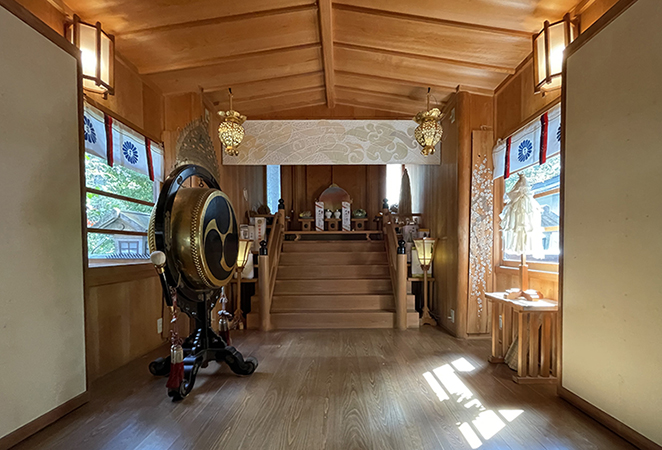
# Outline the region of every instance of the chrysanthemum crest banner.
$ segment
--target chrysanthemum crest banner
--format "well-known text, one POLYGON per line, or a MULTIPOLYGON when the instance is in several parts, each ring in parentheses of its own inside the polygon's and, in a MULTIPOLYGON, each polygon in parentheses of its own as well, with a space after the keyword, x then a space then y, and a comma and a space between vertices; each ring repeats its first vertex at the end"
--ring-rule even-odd
POLYGON ((239 148, 239 156, 223 155, 223 165, 359 165, 414 164, 439 165, 441 152, 438 144, 436 153, 427 157, 421 155, 419 144, 415 141, 414 132, 417 124, 411 120, 260 120, 253 121, 249 120, 244 124, 245 136, 239 148))

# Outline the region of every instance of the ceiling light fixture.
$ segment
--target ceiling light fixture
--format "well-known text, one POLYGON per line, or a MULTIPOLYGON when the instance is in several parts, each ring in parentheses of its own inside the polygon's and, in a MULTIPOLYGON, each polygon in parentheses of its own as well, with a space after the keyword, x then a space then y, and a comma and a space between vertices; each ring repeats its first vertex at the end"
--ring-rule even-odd
POLYGON ((247 117, 233 110, 233 95, 230 87, 229 92, 229 110, 217 112, 221 120, 218 130, 219 139, 224 146, 226 154, 230 156, 236 156, 239 154, 237 148, 241 143, 244 137, 245 132, 242 124, 246 121, 247 117))
POLYGON ((427 109, 418 113, 413 120, 419 124, 414 133, 416 141, 422 146, 421 155, 428 156, 435 153, 435 147, 441 139, 443 132, 440 122, 442 114, 438 108, 430 109, 430 88, 428 88, 427 97, 427 109))

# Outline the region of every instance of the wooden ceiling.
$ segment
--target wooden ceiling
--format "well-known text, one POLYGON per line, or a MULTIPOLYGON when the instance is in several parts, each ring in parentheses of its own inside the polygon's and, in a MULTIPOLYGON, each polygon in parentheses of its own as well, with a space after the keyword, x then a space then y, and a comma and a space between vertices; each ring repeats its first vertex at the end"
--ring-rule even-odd
POLYGON ((424 107, 427 86, 432 88, 433 102, 440 107, 458 86, 472 92, 490 94, 531 52, 531 34, 539 30, 544 20, 559 20, 578 0, 285 0, 67 0, 67 5, 85 20, 102 22, 104 28, 115 35, 117 51, 167 95, 202 90, 221 109, 227 109, 227 89, 232 86, 236 109, 249 116, 318 105, 333 107, 338 104, 412 115, 424 107))

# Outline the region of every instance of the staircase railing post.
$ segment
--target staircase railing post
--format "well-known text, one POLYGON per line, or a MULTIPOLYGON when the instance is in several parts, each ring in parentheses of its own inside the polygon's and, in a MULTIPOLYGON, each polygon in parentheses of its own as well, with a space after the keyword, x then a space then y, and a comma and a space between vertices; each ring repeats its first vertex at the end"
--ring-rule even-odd
POLYGON ((399 330, 407 330, 407 324, 407 258, 405 244, 405 240, 400 240, 398 244, 397 255, 397 286, 395 304, 396 302, 396 325, 399 330))
POLYGON ((270 314, 271 305, 270 288, 270 274, 271 270, 267 248, 267 242, 263 240, 260 244, 260 249, 258 259, 258 266, 259 274, 258 278, 260 301, 260 329, 263 331, 269 331, 271 327, 270 314))

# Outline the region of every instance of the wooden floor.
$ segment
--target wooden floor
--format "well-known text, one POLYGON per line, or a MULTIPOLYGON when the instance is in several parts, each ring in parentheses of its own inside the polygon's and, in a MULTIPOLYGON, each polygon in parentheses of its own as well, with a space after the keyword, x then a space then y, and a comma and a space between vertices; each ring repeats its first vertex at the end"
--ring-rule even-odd
POLYGON ((489 340, 458 341, 436 329, 426 327, 420 330, 341 330, 281 331, 268 334, 250 331, 235 335, 235 346, 246 355, 257 356, 260 365, 254 375, 242 378, 233 375, 227 367, 214 364, 199 373, 198 382, 191 395, 181 403, 172 403, 166 396, 164 379, 154 379, 147 371, 148 356, 103 378, 94 387, 91 402, 19 445, 15 449, 84 450, 169 449, 339 449, 544 449, 629 449, 634 448, 587 416, 553 395, 554 389, 548 386, 519 386, 510 381, 512 372, 503 365, 494 366, 487 363, 489 340))

